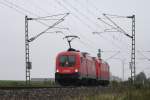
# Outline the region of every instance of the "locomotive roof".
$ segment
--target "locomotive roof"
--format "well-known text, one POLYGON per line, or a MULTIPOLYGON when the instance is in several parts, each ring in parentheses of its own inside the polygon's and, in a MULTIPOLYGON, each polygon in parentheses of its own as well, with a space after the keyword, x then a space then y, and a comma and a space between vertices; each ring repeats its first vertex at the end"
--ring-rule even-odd
POLYGON ((81 52, 72 48, 70 48, 66 51, 63 51, 58 54, 59 55, 68 54, 66 53, 70 54, 68 53, 72 54, 70 53, 75 54, 77 54, 81 56, 86 57, 88 56, 90 57, 94 60, 97 60, 103 63, 109 64, 102 59, 99 59, 96 57, 89 56, 90 54, 87 52, 81 52))
POLYGON ((69 53, 72 54, 70 53, 75 54, 80 54, 80 52, 74 51, 63 51, 61 52, 57 55, 66 54, 68 53, 69 55, 69 53))

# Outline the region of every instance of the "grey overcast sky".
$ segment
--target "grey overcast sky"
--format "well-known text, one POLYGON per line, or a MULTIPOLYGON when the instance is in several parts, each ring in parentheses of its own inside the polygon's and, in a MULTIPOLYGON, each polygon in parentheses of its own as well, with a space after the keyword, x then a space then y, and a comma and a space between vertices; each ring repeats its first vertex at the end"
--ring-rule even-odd
MULTIPOLYGON (((118 76, 122 78, 122 67, 121 60, 124 60, 125 64, 125 79, 127 79, 130 75, 129 63, 130 59, 131 45, 131 39, 118 32, 108 32, 102 33, 98 35, 93 35, 92 32, 102 32, 106 29, 111 29, 111 28, 97 19, 98 18, 104 18, 103 13, 117 15, 125 16, 129 16, 135 14, 136 20, 136 50, 141 50, 136 52, 136 73, 143 71, 145 72, 147 76, 150 76, 150 61, 146 60, 150 57, 150 52, 145 52, 150 50, 150 36, 149 32, 150 20, 150 12, 149 14, 150 6, 150 0, 0 0, 0 63, 0 80, 25 80, 25 44, 24 35, 25 25, 24 27, 25 19, 25 15, 32 18, 48 16, 65 13, 70 13, 63 22, 55 27, 69 28, 69 30, 54 28, 48 31, 50 32, 61 31, 66 35, 73 34, 78 36, 81 38, 73 41, 72 46, 80 51, 84 51, 88 52, 93 56, 97 56, 97 49, 101 49, 105 52, 102 52, 102 58, 106 60, 109 63, 111 72, 113 75, 118 76), (116 56, 112 57, 117 51, 121 51, 116 56), (107 52, 109 51, 115 51, 113 52, 107 52)), ((68 47, 66 40, 63 40, 64 35, 56 33, 45 33, 30 44, 31 52, 31 59, 33 66, 31 73, 31 77, 36 77, 43 78, 54 77, 55 67, 55 60, 57 53, 66 50, 68 47)), ((29 35, 30 37, 34 36, 42 31, 47 28, 41 24, 35 21, 29 21, 29 35)), ((131 19, 121 18, 112 18, 113 22, 114 21, 131 35, 131 19)), ((47 21, 41 21, 49 25, 51 25, 56 21, 52 20, 51 21, 45 20, 47 21)), ((57 19, 63 16, 58 16, 56 17, 51 17, 57 19)), ((104 19, 108 22, 109 24, 108 20, 104 19)))

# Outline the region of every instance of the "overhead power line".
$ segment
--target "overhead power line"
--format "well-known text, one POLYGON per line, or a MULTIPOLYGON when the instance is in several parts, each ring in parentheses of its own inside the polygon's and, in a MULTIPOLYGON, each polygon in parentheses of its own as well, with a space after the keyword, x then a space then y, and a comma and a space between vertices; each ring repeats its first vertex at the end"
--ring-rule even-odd
MULTIPOLYGON (((135 15, 130 16, 126 16, 123 18, 128 18, 132 19, 132 35, 130 35, 122 28, 118 25, 109 17, 108 16, 107 14, 103 14, 105 18, 111 22, 113 24, 109 24, 107 23, 103 20, 99 18, 101 21, 107 25, 112 27, 112 29, 114 29, 121 33, 122 33, 126 36, 132 39, 132 42, 131 47, 132 45, 131 52, 131 60, 130 64, 131 72, 131 83, 134 83, 135 81, 136 68, 135 67, 135 15)), ((123 17, 121 16, 116 16, 119 17, 123 17)), ((115 16, 117 15, 112 15, 115 16)))
POLYGON ((105 37, 102 35, 98 33, 100 32, 93 32, 93 34, 96 34, 102 38, 106 41, 110 43, 114 46, 120 49, 121 51, 122 48, 113 41, 109 39, 107 38, 109 37, 105 37))
POLYGON ((113 57, 117 56, 120 52, 121 51, 117 51, 116 53, 109 57, 110 58, 105 59, 106 61, 113 58, 113 57))
MULTIPOLYGON (((112 24, 115 25, 117 28, 114 29, 118 30, 119 32, 124 33, 124 35, 128 36, 129 38, 132 38, 132 36, 129 35, 125 30, 122 29, 120 26, 117 25, 112 19, 110 19, 108 16, 106 16, 106 14, 103 14, 112 24)), ((114 27, 113 27, 114 28, 114 27)))
MULTIPOLYGON (((68 13, 65 13, 54 15, 44 17, 40 17, 40 16, 28 10, 27 10, 24 8, 16 4, 10 2, 6 0, 3 1, 6 3, 0 2, 0 3, 14 10, 23 15, 28 15, 25 13, 27 13, 36 17, 38 18, 35 18, 35 21, 47 27, 49 27, 49 25, 45 23, 38 20, 38 19, 42 19, 50 17, 54 17, 67 14, 68 13)), ((49 20, 50 20, 50 19, 49 18, 49 20)), ((55 18, 55 20, 56 20, 56 19, 55 18)))
POLYGON ((18 13, 22 15, 25 15, 25 13, 17 9, 6 3, 0 1, 0 5, 1 4, 9 8, 14 10, 18 13))
POLYGON ((51 15, 51 13, 46 10, 44 10, 41 6, 40 8, 41 2, 39 6, 38 4, 36 3, 40 1, 34 0, 29 0, 26 2, 30 4, 30 5, 35 7, 36 10, 37 8, 43 13, 44 12, 46 14, 51 15))
MULTIPOLYGON (((65 0, 62 1, 64 2, 71 8, 82 16, 93 24, 94 26, 97 25, 100 27, 102 27, 98 24, 95 23, 97 22, 95 22, 90 18, 79 10, 74 6, 72 4, 65 0)), ((93 15, 93 14, 92 13, 92 15, 93 15)))
MULTIPOLYGON (((109 26, 111 26, 112 29, 114 29, 114 31, 112 31, 109 29, 104 29, 104 33, 105 32, 122 32, 118 30, 117 29, 117 28, 110 24, 109 24, 103 20, 101 19, 103 22, 109 26), (117 31, 116 31, 116 30, 117 30, 117 31)), ((90 12, 92 16, 95 17, 93 12, 89 11, 89 14, 90 12)), ((78 3, 80 5, 82 4, 80 3, 82 2, 78 3)), ((80 0, 76 0, 78 1, 80 0)), ((104 38, 103 36, 102 38, 104 38)), ((121 16, 120 15, 120 17, 121 17, 121 16)), ((99 26, 99 25, 98 24, 98 26, 99 26)), ((105 37, 105 39, 106 39, 106 38, 105 37)), ((108 40, 108 39, 107 38, 107 40, 108 40)), ((109 41, 110 41, 110 40, 109 39, 109 41)), ((112 44, 112 41, 111 42, 112 44)), ((120 43, 120 42, 119 41, 119 43, 120 43)))
MULTIPOLYGON (((108 32, 106 33, 111 32, 118 32, 122 33, 123 32, 119 29, 118 28, 119 26, 117 24, 118 27, 113 26, 115 25, 110 24, 101 18, 98 18, 98 20, 99 20, 103 23, 109 26, 110 27, 112 28, 110 29, 104 29, 104 31, 99 33, 105 33, 108 32)), ((116 39, 114 40, 120 41, 117 43, 123 43, 123 44, 125 43, 116 39)), ((115 37, 111 35, 112 38, 115 39, 112 37, 115 37)), ((107 19, 107 18, 106 17, 106 19, 107 19)), ((109 36, 110 36, 110 35, 109 34, 109 36)), ((127 45, 128 45, 128 44, 127 43, 127 45)))
POLYGON ((71 13, 75 19, 79 20, 81 23, 87 27, 89 28, 87 29, 93 30, 93 27, 92 27, 86 22, 80 18, 78 14, 72 13, 72 11, 68 8, 61 2, 58 0, 54 0, 56 3, 68 11, 71 12, 71 13))
MULTIPOLYGON (((137 52, 143 56, 143 57, 149 61, 150 61, 150 58, 149 58, 142 53, 143 52, 138 50, 137 52)), ((148 52, 149 52, 149 51, 148 50, 148 52)))
MULTIPOLYGON (((61 14, 57 14, 49 16, 41 17, 36 18, 32 18, 32 19, 37 20, 52 20, 50 19, 46 19, 50 17, 55 17, 68 14, 70 13, 63 13, 61 14)), ((56 20, 58 20, 57 18, 56 20)))
MULTIPOLYGON (((12 8, 15 7, 18 9, 19 9, 25 12, 34 16, 39 17, 38 15, 30 11, 23 8, 23 7, 16 5, 18 4, 11 3, 11 2, 7 0, 2 0, 5 2, 10 5, 12 5, 12 8)), ((25 13, 25 15, 26 15, 26 14, 25 13)))
MULTIPOLYGON (((64 18, 70 14, 68 13, 65 15, 56 22, 47 28, 43 31, 33 37, 29 38, 28 29, 28 21, 30 20, 34 20, 34 18, 27 18, 29 17, 25 16, 25 58, 26 72, 26 85, 30 85, 30 70, 32 67, 32 63, 30 61, 30 52, 28 51, 30 51, 29 47, 30 47, 29 43, 37 39, 37 38, 45 33, 49 32, 47 31, 49 30, 57 25, 63 21, 64 21, 64 18)), ((57 30, 56 34, 58 32, 57 30)), ((46 18, 45 16, 44 18, 46 18)), ((36 18, 35 20, 37 20, 36 18)))
POLYGON ((105 12, 105 15, 111 16, 112 19, 112 17, 117 18, 128 18, 126 16, 122 16, 111 14, 106 14, 105 12))
MULTIPOLYGON (((71 13, 76 20, 77 18, 77 20, 81 22, 79 23, 81 23, 85 26, 92 31, 94 30, 93 27, 92 27, 85 21, 80 18, 78 14, 72 13, 71 13)), ((58 0, 54 0, 57 4, 65 9, 70 12, 73 12, 68 8, 63 4, 63 3, 58 0)), ((88 42, 91 44, 92 42, 92 46, 94 42, 90 39, 86 38, 88 37, 81 33, 79 34, 83 36, 83 39, 84 37, 87 41, 88 42)), ((69 28, 69 32, 73 33, 70 31, 70 30, 69 28)))
MULTIPOLYGON (((99 28, 101 27, 102 28, 102 26, 101 26, 97 23, 97 21, 90 20, 95 26, 99 28)), ((88 13, 90 13, 90 15, 94 17, 94 18, 98 16, 94 16, 95 14, 90 10, 88 10, 88 13)), ((79 7, 83 7, 82 3, 80 1, 82 0, 76 0, 76 2, 80 2, 77 4, 81 6, 79 7)), ((81 11, 79 12, 79 10, 77 11, 80 13, 81 13, 83 17, 85 17, 86 19, 87 16, 82 12, 81 11)), ((90 19, 90 17, 88 17, 88 19, 90 19)), ((70 4, 70 3, 69 2, 69 4, 70 4)), ((77 9, 77 8, 76 7, 76 9, 77 9)), ((88 21, 89 21, 89 20, 88 20, 88 21)))
MULTIPOLYGON (((121 32, 121 31, 117 29, 117 28, 103 20, 102 18, 96 18, 101 21, 105 24, 109 26, 113 29, 116 29, 118 31, 116 32, 121 32)), ((103 32, 107 32, 109 31, 105 31, 103 32)))
MULTIPOLYGON (((83 38, 79 40, 81 44, 82 43, 84 45, 85 45, 87 46, 85 47, 90 46, 87 48, 91 49, 92 48, 89 48, 90 47, 95 48, 95 46, 94 46, 90 43, 95 43, 93 42, 82 34, 81 32, 81 34, 75 33, 77 34, 81 36, 83 36, 81 37, 83 38), (82 39, 85 39, 88 41, 84 42, 83 42, 82 39)), ((70 28, 68 31, 72 34, 74 33, 72 32, 71 32, 70 28)), ((98 48, 96 48, 96 49, 97 49, 98 48)))
MULTIPOLYGON (((70 14, 68 12, 67 14, 57 21, 57 22, 50 26, 46 29, 37 35, 29 39, 28 42, 31 42, 46 32, 50 29, 52 28, 63 21, 64 21, 64 18, 70 14)), ((32 20, 34 20, 34 18, 29 19, 32 20)))
MULTIPOLYGON (((32 12, 27 10, 20 6, 16 4, 14 4, 6 0, 4 1, 7 3, 1 2, 0 3, 3 4, 5 6, 6 6, 14 10, 22 15, 26 15, 26 13, 24 12, 26 12, 32 15, 37 17, 38 18, 33 18, 29 20, 34 20, 38 22, 47 27, 52 27, 38 20, 52 20, 50 19, 46 19, 44 18, 53 17, 57 17, 58 16, 68 14, 66 13, 65 13, 54 15, 49 16, 41 17, 34 13, 32 13, 32 12)), ((64 29, 68 30, 68 28, 67 28, 53 27, 56 28, 60 29, 64 29)), ((37 37, 32 37, 32 39, 31 37, 29 41, 33 40, 37 37)), ((36 36, 38 37, 40 35, 45 32, 40 32, 42 33, 36 36)), ((90 41, 89 39, 88 41, 90 41)))

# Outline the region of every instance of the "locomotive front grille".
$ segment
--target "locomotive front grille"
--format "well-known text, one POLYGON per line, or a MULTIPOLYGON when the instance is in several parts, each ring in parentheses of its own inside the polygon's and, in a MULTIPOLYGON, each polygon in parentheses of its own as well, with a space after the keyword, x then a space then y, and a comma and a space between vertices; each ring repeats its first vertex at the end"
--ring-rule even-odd
POLYGON ((78 79, 79 77, 79 73, 67 74, 65 74, 55 73, 55 79, 78 79))

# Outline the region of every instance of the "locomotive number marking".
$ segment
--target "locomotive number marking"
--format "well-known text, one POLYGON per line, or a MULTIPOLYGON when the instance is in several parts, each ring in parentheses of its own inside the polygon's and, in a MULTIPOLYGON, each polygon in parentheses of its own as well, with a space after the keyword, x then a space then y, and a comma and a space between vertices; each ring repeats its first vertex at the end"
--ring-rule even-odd
POLYGON ((70 70, 64 70, 62 71, 66 73, 71 72, 70 70))

